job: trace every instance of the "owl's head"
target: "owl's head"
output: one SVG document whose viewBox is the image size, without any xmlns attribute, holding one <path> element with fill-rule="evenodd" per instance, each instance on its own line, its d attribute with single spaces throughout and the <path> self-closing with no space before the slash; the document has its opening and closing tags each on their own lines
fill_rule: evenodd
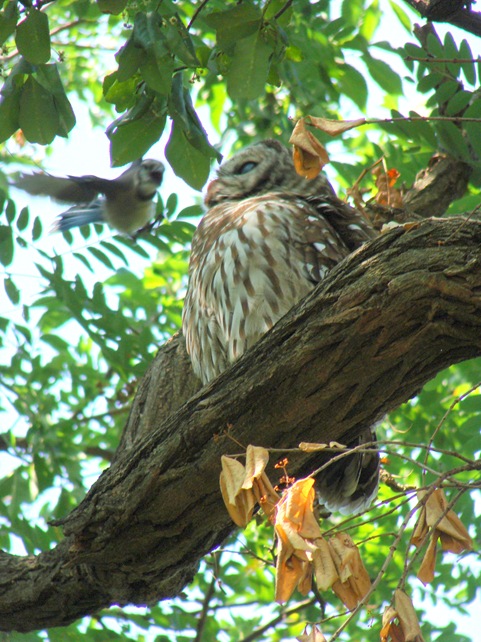
<svg viewBox="0 0 481 642">
<path fill-rule="evenodd" d="M 272 192 L 293 193 L 300 196 L 304 196 L 318 193 L 322 190 L 329 189 L 327 179 L 321 174 L 314 179 L 308 180 L 296 173 L 293 162 L 291 152 L 283 145 L 274 139 L 267 139 L 242 150 L 221 165 L 217 172 L 217 178 L 209 184 L 205 199 L 206 206 L 211 207 L 223 201 L 239 200 Z"/>
</svg>

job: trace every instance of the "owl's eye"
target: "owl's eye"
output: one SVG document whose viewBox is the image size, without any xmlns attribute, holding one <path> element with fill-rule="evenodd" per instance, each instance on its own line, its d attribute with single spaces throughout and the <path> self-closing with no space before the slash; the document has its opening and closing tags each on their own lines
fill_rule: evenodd
<svg viewBox="0 0 481 642">
<path fill-rule="evenodd" d="M 245 174 L 251 171 L 257 166 L 257 162 L 248 161 L 241 166 L 238 172 L 238 174 Z"/>
</svg>

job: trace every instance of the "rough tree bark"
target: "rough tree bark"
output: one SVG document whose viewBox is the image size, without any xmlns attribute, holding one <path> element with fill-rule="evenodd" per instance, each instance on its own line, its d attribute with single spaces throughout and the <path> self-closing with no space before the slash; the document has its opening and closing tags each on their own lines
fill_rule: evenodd
<svg viewBox="0 0 481 642">
<path fill-rule="evenodd" d="M 34 557 L 19 558 L 3 553 L 0 557 L 0 630 L 25 631 L 63 625 L 112 604 L 146 604 L 177 595 L 193 576 L 200 558 L 221 542 L 234 528 L 223 506 L 218 485 L 221 454 L 240 451 L 225 430 L 240 443 L 289 448 L 303 441 L 343 440 L 416 394 L 425 382 L 450 364 L 481 355 L 481 223 L 462 219 L 428 221 L 395 229 L 375 240 L 340 263 L 317 289 L 296 307 L 241 360 L 171 414 L 183 395 L 190 395 L 197 386 L 189 371 L 181 338 L 175 338 L 162 349 L 140 387 L 129 421 L 128 434 L 113 465 L 99 478 L 78 508 L 63 523 L 66 538 L 57 548 Z M 290 461 L 289 473 L 299 475 L 311 470 L 314 462 L 304 455 Z M 159 402 L 159 390 L 174 403 Z"/>
</svg>

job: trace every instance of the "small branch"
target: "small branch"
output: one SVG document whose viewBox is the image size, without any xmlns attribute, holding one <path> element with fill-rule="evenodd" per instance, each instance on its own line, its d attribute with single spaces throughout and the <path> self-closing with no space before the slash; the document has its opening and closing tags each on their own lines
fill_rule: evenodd
<svg viewBox="0 0 481 642">
<path fill-rule="evenodd" d="M 215 593 L 215 589 L 217 581 L 215 570 L 212 573 L 212 578 L 204 597 L 202 604 L 202 608 L 198 620 L 196 630 L 196 634 L 194 642 L 202 642 L 203 634 L 210 606 L 210 602 Z M 216 554 L 214 552 L 214 557 Z"/>
<path fill-rule="evenodd" d="M 444 424 L 450 414 L 453 410 L 458 404 L 481 386 L 481 382 L 479 382 L 476 384 L 465 393 L 457 397 L 451 404 L 444 414 L 442 418 L 436 427 L 431 436 L 426 448 L 424 463 L 426 466 L 428 457 L 429 457 L 434 440 L 439 431 Z M 423 472 L 423 477 L 425 476 L 425 472 Z"/>
<path fill-rule="evenodd" d="M 187 26 L 187 30 L 191 30 L 190 29 L 200 13 L 210 0 L 203 0 L 200 4 L 196 9 L 190 21 Z"/>
<path fill-rule="evenodd" d="M 287 1 L 283 7 L 274 15 L 274 20 L 278 20 L 283 14 L 286 10 L 287 11 L 292 4 L 293 0 L 287 0 Z"/>
<path fill-rule="evenodd" d="M 478 63 L 481 59 L 479 57 L 475 59 L 469 58 L 466 59 L 462 58 L 448 58 L 426 57 L 416 57 L 407 55 L 403 59 L 406 61 L 411 61 L 429 63 L 452 63 L 457 64 L 474 63 Z"/>
<path fill-rule="evenodd" d="M 266 624 L 247 636 L 241 639 L 239 642 L 252 642 L 261 638 L 265 632 L 286 618 L 316 604 L 318 602 L 317 598 L 312 598 L 312 599 L 304 601 L 289 609 L 283 610 L 281 613 Z"/>
</svg>

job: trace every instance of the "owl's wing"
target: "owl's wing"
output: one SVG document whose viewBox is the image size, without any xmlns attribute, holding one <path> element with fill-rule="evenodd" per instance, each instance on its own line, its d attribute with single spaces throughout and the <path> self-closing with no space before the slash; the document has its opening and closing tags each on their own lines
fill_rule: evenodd
<svg viewBox="0 0 481 642">
<path fill-rule="evenodd" d="M 377 237 L 378 233 L 367 218 L 358 211 L 340 199 L 334 193 L 317 196 L 308 196 L 306 200 L 336 231 L 342 241 L 351 252 L 370 240 Z"/>
</svg>

